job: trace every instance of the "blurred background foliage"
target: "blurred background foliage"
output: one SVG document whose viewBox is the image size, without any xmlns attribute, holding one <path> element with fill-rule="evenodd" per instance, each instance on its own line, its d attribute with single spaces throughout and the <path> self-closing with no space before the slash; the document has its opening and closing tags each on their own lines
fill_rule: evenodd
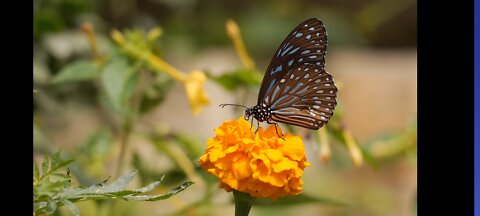
<svg viewBox="0 0 480 216">
<path fill-rule="evenodd" d="M 204 150 L 207 138 L 213 136 L 213 128 L 223 122 L 243 115 L 243 110 L 232 108 L 219 109 L 219 103 L 236 103 L 252 106 L 255 102 L 260 82 L 271 57 L 285 36 L 300 22 L 311 17 L 317 17 L 325 23 L 329 38 L 327 69 L 335 78 L 339 91 L 339 102 L 334 117 L 327 126 L 318 131 L 311 131 L 285 125 L 280 126 L 304 137 L 308 158 L 313 165 L 305 173 L 304 195 L 298 197 L 281 199 L 276 204 L 261 199 L 253 208 L 251 215 L 295 215 L 416 215 L 416 2 L 412 0 L 311 1 L 307 0 L 296 1 L 130 0 L 34 0 L 34 57 L 33 61 L 34 97 L 34 159 L 37 163 L 61 149 L 61 158 L 74 161 L 68 164 L 73 185 L 91 186 L 110 178 L 118 179 L 128 170 L 137 169 L 137 177 L 130 180 L 135 189 L 151 184 L 165 175 L 161 185 L 157 185 L 153 194 L 165 193 L 185 182 L 194 181 L 194 185 L 167 200 L 154 202 L 110 201 L 100 200 L 76 203 L 81 215 L 189 215 L 233 215 L 232 196 L 217 188 L 217 181 L 198 167 L 197 160 Z M 72 205 L 66 201 L 68 205 L 50 213 L 69 216 Z M 63 172 L 61 183 L 53 186 L 67 186 Z"/>
</svg>

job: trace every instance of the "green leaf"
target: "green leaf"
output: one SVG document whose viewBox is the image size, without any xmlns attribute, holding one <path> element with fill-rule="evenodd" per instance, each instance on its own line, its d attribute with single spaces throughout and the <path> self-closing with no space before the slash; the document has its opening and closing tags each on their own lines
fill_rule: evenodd
<svg viewBox="0 0 480 216">
<path fill-rule="evenodd" d="M 48 155 L 45 155 L 42 163 L 42 175 L 44 175 L 48 173 L 50 169 L 50 159 Z"/>
<path fill-rule="evenodd" d="M 134 191 L 140 193 L 144 193 L 150 191 L 154 189 L 160 185 L 160 184 L 163 180 L 165 176 L 164 174 L 159 180 L 155 181 L 152 183 L 146 186 L 136 190 Z"/>
<path fill-rule="evenodd" d="M 83 156 L 87 158 L 88 158 L 90 163 L 91 163 L 92 158 L 94 160 L 101 158 L 107 154 L 109 150 L 109 148 L 112 142 L 112 136 L 108 130 L 104 128 L 98 130 L 88 137 L 80 146 L 81 151 L 84 155 Z"/>
<path fill-rule="evenodd" d="M 61 202 L 64 206 L 68 207 L 68 208 L 73 215 L 76 216 L 80 216 L 80 213 L 78 207 L 68 200 L 62 200 Z"/>
<path fill-rule="evenodd" d="M 47 203 L 46 210 L 46 214 L 48 215 L 52 214 L 56 211 L 57 207 L 57 205 L 55 201 L 48 201 Z"/>
<path fill-rule="evenodd" d="M 34 162 L 34 180 L 37 181 L 39 180 L 39 177 L 40 175 L 38 166 L 36 162 Z"/>
<path fill-rule="evenodd" d="M 112 192 L 125 189 L 131 181 L 132 181 L 136 174 L 136 171 L 130 171 L 120 177 L 116 180 L 109 184 L 107 184 L 103 187 L 103 191 L 106 192 Z"/>
<path fill-rule="evenodd" d="M 218 84 L 222 86 L 227 90 L 233 91 L 241 87 L 254 87 L 260 85 L 260 84 L 262 80 L 262 76 L 258 72 L 250 70 L 244 69 L 239 69 L 217 76 L 216 76 L 210 73 L 206 73 L 208 74 L 206 75 Z"/>
<path fill-rule="evenodd" d="M 66 66 L 58 73 L 53 77 L 52 82 L 54 84 L 65 83 L 63 82 L 80 81 L 91 80 L 96 79 L 99 75 L 99 71 L 94 63 L 90 61 L 80 60 Z"/>
<path fill-rule="evenodd" d="M 167 193 L 162 195 L 131 195 L 123 197 L 127 200 L 147 201 L 154 201 L 166 199 L 174 195 L 175 195 L 184 190 L 193 184 L 195 183 L 193 182 L 186 182 L 181 185 L 173 189 Z"/>
<path fill-rule="evenodd" d="M 145 113 L 149 111 L 163 102 L 168 92 L 171 88 L 174 83 L 172 79 L 168 78 L 164 78 L 166 79 L 159 80 L 155 82 L 151 88 L 146 90 L 142 96 L 140 104 L 140 113 Z"/>
<path fill-rule="evenodd" d="M 372 168 L 377 169 L 379 168 L 379 164 L 375 158 L 370 153 L 368 150 L 361 146 L 359 146 L 360 149 L 364 158 L 368 165 L 370 165 Z"/>
<path fill-rule="evenodd" d="M 287 196 L 278 198 L 278 200 L 274 201 L 270 199 L 256 199 L 255 201 L 255 205 L 264 206 L 268 205 L 269 206 L 277 206 L 294 205 L 310 203 L 319 203 L 332 205 L 339 206 L 348 206 L 346 203 L 339 201 L 327 198 L 319 197 L 314 197 L 309 195 L 303 194 L 298 194 L 300 195 L 292 196 Z"/>
<path fill-rule="evenodd" d="M 102 82 L 107 96 L 114 108 L 118 111 L 124 106 L 127 98 L 134 88 L 137 79 L 132 77 L 134 71 L 132 67 L 128 64 L 126 59 L 122 58 L 114 58 L 106 64 L 103 70 L 102 77 Z"/>
</svg>

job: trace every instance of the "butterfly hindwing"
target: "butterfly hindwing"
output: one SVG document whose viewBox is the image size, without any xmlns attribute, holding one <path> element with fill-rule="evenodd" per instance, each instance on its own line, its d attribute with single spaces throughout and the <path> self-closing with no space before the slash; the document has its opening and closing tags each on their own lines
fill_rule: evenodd
<svg viewBox="0 0 480 216">
<path fill-rule="evenodd" d="M 292 69 L 282 76 L 279 81 L 274 85 L 270 91 L 266 92 L 266 96 L 261 103 L 268 104 L 272 110 L 271 118 L 273 121 L 295 125 L 305 127 L 311 129 L 318 129 L 328 122 L 333 115 L 333 111 L 336 105 L 336 99 L 338 90 L 334 84 L 332 76 L 325 71 L 323 67 L 311 64 L 303 64 Z"/>
</svg>

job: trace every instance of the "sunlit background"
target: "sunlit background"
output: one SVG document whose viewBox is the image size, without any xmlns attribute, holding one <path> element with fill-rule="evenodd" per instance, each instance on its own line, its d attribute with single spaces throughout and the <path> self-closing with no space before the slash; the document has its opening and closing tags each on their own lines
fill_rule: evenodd
<svg viewBox="0 0 480 216">
<path fill-rule="evenodd" d="M 291 30 L 305 19 L 315 17 L 322 20 L 328 33 L 327 71 L 333 76 L 339 88 L 339 104 L 323 138 L 320 133 L 281 124 L 282 128 L 303 136 L 309 161 L 313 165 L 305 170 L 304 178 L 304 194 L 318 199 L 277 205 L 254 205 L 250 215 L 308 215 L 405 216 L 416 215 L 417 170 L 416 155 L 416 121 L 417 63 L 416 59 L 417 9 L 415 0 L 358 0 L 293 1 L 279 0 L 258 1 L 168 0 L 89 0 L 34 0 L 34 77 L 34 161 L 41 161 L 43 155 L 61 151 L 62 157 L 76 160 L 70 167 L 74 185 L 92 185 L 108 179 L 112 180 L 128 170 L 139 170 L 131 188 L 138 188 L 166 175 L 165 180 L 155 192 L 162 193 L 189 180 L 198 182 L 170 199 L 151 202 L 121 201 L 89 201 L 76 203 L 82 215 L 234 215 L 233 195 L 217 187 L 218 182 L 199 168 L 197 160 L 204 151 L 207 139 L 214 135 L 213 129 L 225 121 L 240 118 L 244 111 L 231 107 L 219 108 L 220 103 L 239 103 L 250 107 L 255 105 L 261 78 L 276 49 Z M 202 95 L 187 95 L 186 79 L 195 81 L 194 72 L 202 74 L 206 80 L 195 92 L 203 91 L 209 102 L 201 101 Z M 247 66 L 233 43 L 240 40 L 245 44 L 247 57 L 253 60 L 254 66 Z M 241 39 L 229 36 L 226 27 L 227 19 L 237 22 Z M 360 158 L 355 158 L 351 144 L 345 141 L 345 134 L 351 134 L 362 153 Z M 179 79 L 154 59 L 173 65 L 174 71 L 188 78 Z M 56 212 L 60 215 L 72 215 L 63 207 Z M 135 53 L 128 49 L 128 44 L 140 51 Z M 142 56 L 147 50 L 155 59 Z"/>
</svg>

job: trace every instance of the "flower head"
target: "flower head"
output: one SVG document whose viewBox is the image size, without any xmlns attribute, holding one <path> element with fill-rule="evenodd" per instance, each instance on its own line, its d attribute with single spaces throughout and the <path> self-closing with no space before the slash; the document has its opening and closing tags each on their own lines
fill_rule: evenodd
<svg viewBox="0 0 480 216">
<path fill-rule="evenodd" d="M 186 77 L 183 81 L 186 92 L 187 97 L 189 100 L 190 106 L 193 114 L 198 114 L 203 108 L 205 106 L 209 104 L 209 99 L 207 95 L 205 90 L 204 85 L 207 79 L 207 78 L 204 72 L 197 70 L 195 70 L 186 75 Z"/>
<path fill-rule="evenodd" d="M 310 165 L 306 160 L 302 139 L 298 136 L 294 136 L 290 134 L 286 134 L 283 139 L 278 137 L 275 126 L 271 126 L 266 130 L 260 128 L 256 134 L 252 132 L 251 124 L 242 117 L 237 120 L 227 121 L 215 129 L 216 136 L 209 139 L 205 155 L 200 158 L 199 162 L 203 169 L 215 176 L 221 181 L 220 187 L 228 191 L 236 190 L 247 193 L 254 197 L 269 198 L 275 200 L 279 197 L 287 195 L 296 195 L 301 193 L 303 182 L 301 178 L 304 169 Z M 278 128 L 280 134 L 280 128 Z"/>
</svg>

